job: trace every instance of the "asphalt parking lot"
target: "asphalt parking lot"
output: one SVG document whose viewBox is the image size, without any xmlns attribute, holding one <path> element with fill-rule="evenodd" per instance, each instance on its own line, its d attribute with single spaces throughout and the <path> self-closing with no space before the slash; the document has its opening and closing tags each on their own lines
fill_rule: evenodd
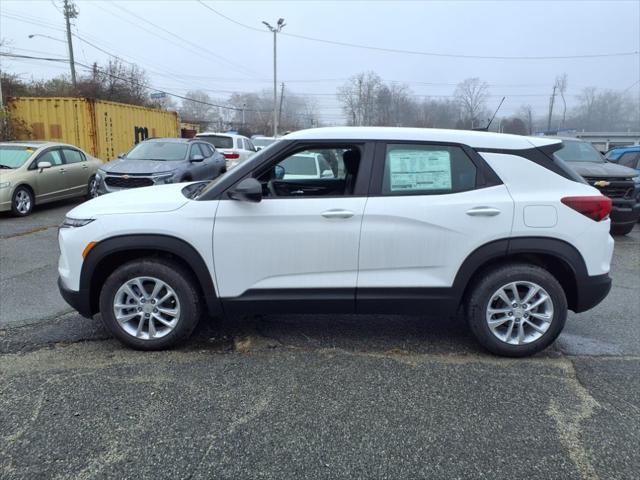
<svg viewBox="0 0 640 480">
<path fill-rule="evenodd" d="M 554 346 L 534 358 L 517 360 L 495 358 L 479 350 L 460 319 L 390 316 L 271 316 L 227 319 L 201 326 L 188 344 L 170 352 L 144 353 L 128 350 L 109 338 L 98 321 L 82 319 L 61 300 L 56 287 L 57 226 L 74 202 L 44 206 L 24 220 L 0 215 L 0 478 L 341 478 L 636 479 L 640 468 L 640 228 L 616 241 L 613 269 L 614 287 L 607 299 L 593 310 L 580 315 L 571 314 L 565 330 Z"/>
</svg>

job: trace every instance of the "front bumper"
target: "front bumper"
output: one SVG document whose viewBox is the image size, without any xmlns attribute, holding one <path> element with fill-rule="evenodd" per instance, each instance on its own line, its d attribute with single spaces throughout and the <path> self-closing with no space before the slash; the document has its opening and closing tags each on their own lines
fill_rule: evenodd
<svg viewBox="0 0 640 480">
<path fill-rule="evenodd" d="M 92 318 L 89 292 L 84 290 L 76 291 L 66 288 L 61 278 L 58 278 L 58 287 L 61 295 L 66 302 L 84 317 L 88 318 Z"/>
<path fill-rule="evenodd" d="M 608 294 L 612 285 L 612 281 L 608 273 L 603 275 L 589 276 L 578 280 L 576 301 L 575 305 L 574 312 L 578 313 L 586 311 L 598 305 Z"/>
<path fill-rule="evenodd" d="M 623 200 L 614 199 L 610 216 L 612 225 L 627 225 L 636 223 L 640 218 L 640 204 L 635 199 Z"/>
</svg>

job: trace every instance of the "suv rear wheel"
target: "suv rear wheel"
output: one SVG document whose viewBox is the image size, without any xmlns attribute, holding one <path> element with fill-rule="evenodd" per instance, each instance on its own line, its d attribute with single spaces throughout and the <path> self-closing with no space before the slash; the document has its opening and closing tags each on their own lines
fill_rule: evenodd
<svg viewBox="0 0 640 480">
<path fill-rule="evenodd" d="M 481 345 L 494 354 L 513 357 L 521 357 L 531 355 L 541 351 L 547 347 L 558 337 L 564 326 L 567 314 L 567 302 L 563 289 L 554 276 L 540 267 L 528 264 L 509 264 L 485 272 L 473 287 L 466 306 L 470 328 Z"/>
<path fill-rule="evenodd" d="M 104 324 L 113 335 L 128 346 L 143 350 L 159 350 L 171 347 L 186 339 L 193 331 L 201 315 L 199 296 L 192 275 L 177 263 L 169 260 L 156 258 L 133 261 L 125 264 L 116 269 L 107 279 L 100 294 L 100 311 Z"/>
</svg>

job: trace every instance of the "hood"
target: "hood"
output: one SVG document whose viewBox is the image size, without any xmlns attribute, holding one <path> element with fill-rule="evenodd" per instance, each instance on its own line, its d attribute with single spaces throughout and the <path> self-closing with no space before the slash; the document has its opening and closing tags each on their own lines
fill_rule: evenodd
<svg viewBox="0 0 640 480">
<path fill-rule="evenodd" d="M 101 215 L 120 214 L 168 212 L 179 209 L 189 201 L 182 193 L 185 184 L 169 184 L 155 186 L 123 190 L 98 197 L 83 203 L 70 211 L 67 216 L 71 218 L 82 219 L 94 218 Z"/>
<path fill-rule="evenodd" d="M 119 174 L 155 174 L 165 172 L 173 171 L 180 165 L 181 161 L 164 161 L 140 160 L 118 159 L 105 164 L 100 169 L 108 173 Z"/>
<path fill-rule="evenodd" d="M 580 175 L 584 177 L 622 178 L 628 178 L 638 176 L 638 173 L 633 169 L 620 165 L 608 162 L 604 163 L 586 162 L 565 162 Z"/>
</svg>

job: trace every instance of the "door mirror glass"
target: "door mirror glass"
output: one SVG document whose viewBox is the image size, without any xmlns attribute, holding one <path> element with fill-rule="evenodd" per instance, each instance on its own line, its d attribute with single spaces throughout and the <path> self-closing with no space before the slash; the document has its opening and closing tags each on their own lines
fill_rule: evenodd
<svg viewBox="0 0 640 480">
<path fill-rule="evenodd" d="M 328 169 L 321 172 L 321 178 L 335 178 L 334 172 L 330 169 Z"/>
<path fill-rule="evenodd" d="M 285 174 L 285 168 L 281 165 L 277 165 L 274 167 L 275 173 L 275 179 L 280 180 L 281 180 L 284 178 Z"/>
<path fill-rule="evenodd" d="M 192 162 L 200 162 L 204 160 L 204 156 L 199 154 L 196 154 L 192 156 L 190 160 Z"/>
<path fill-rule="evenodd" d="M 260 202 L 262 199 L 262 186 L 260 182 L 254 178 L 246 178 L 234 187 L 229 193 L 229 197 L 234 200 L 245 201 L 256 203 Z"/>
<path fill-rule="evenodd" d="M 51 168 L 52 166 L 52 164 L 50 162 L 46 161 L 39 161 L 37 165 L 41 172 L 44 169 Z"/>
<path fill-rule="evenodd" d="M 119 155 L 118 153 L 118 158 L 121 159 L 127 158 L 126 157 L 126 153 L 120 153 Z"/>
</svg>

